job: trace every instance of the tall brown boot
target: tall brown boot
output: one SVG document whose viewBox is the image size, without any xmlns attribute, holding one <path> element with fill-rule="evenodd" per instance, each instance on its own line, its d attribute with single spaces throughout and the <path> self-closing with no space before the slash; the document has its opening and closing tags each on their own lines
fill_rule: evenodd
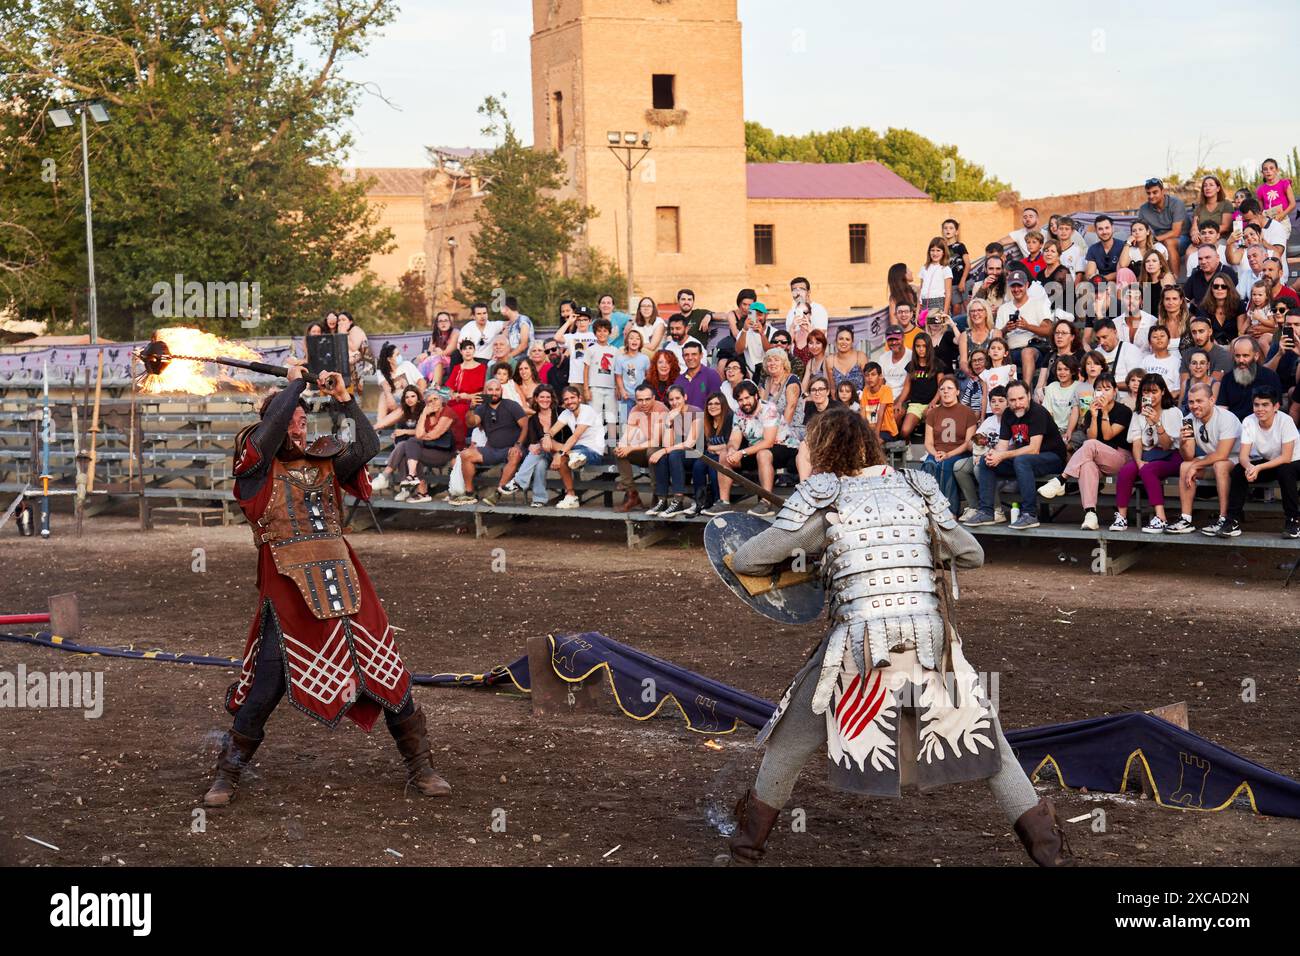
<svg viewBox="0 0 1300 956">
<path fill-rule="evenodd" d="M 632 511 L 644 509 L 644 505 L 638 493 L 635 488 L 628 488 L 625 492 L 625 496 L 621 504 L 615 507 L 615 511 L 621 513 L 628 513 Z"/>
<path fill-rule="evenodd" d="M 405 763 L 408 785 L 413 785 L 424 796 L 448 796 L 451 792 L 450 784 L 432 769 L 430 745 L 428 740 L 426 718 L 422 709 L 417 703 L 412 714 L 399 722 L 389 724 L 389 729 L 394 738 Z"/>
<path fill-rule="evenodd" d="M 1054 806 L 1048 798 L 1042 798 L 1036 806 L 1023 814 L 1015 823 L 1014 829 L 1033 862 L 1041 867 L 1073 866 L 1077 862 L 1071 852 L 1064 832 L 1060 826 Z"/>
<path fill-rule="evenodd" d="M 732 862 L 748 865 L 761 861 L 765 854 L 765 845 L 781 811 L 758 800 L 753 791 L 749 790 L 740 799 L 735 809 L 737 824 L 729 845 Z"/>
<path fill-rule="evenodd" d="M 232 729 L 223 740 L 223 746 L 218 760 L 216 776 L 204 797 L 204 805 L 213 808 L 226 806 L 233 800 L 243 768 L 249 763 L 262 740 L 246 737 Z"/>
</svg>

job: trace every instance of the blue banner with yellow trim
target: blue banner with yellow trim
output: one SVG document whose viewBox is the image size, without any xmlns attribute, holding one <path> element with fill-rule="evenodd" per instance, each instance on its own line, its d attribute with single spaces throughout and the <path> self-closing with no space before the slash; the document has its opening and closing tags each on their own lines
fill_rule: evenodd
<svg viewBox="0 0 1300 956">
<path fill-rule="evenodd" d="M 1300 818 L 1300 784 L 1158 717 L 1143 713 L 1127 713 L 1005 732 L 1024 771 L 1042 781 L 1054 780 L 1064 788 L 1111 793 L 1135 792 L 1144 785 L 1158 805 L 1174 809 L 1211 812 L 1236 805 L 1269 816 Z M 595 632 L 550 636 L 554 672 L 564 681 L 579 682 L 598 674 L 606 680 L 622 713 L 642 721 L 667 710 L 680 712 L 690 730 L 713 735 L 731 733 L 741 724 L 762 728 L 775 709 L 769 701 L 685 669 Z M 78 644 L 44 632 L 36 636 L 0 634 L 0 639 L 80 653 L 168 662 L 237 667 L 237 659 L 128 648 L 112 648 Z M 430 686 L 491 686 L 509 683 L 526 693 L 531 687 L 527 655 L 482 673 L 414 674 L 414 683 Z"/>
</svg>

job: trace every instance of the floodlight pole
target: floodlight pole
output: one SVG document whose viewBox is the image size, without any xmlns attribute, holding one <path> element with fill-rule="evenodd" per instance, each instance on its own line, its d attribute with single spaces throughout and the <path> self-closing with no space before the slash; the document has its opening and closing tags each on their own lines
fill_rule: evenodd
<svg viewBox="0 0 1300 956">
<path fill-rule="evenodd" d="M 97 344 L 97 300 L 95 276 L 91 196 L 90 188 L 87 141 L 87 119 L 88 105 L 83 105 L 78 108 L 81 121 L 81 140 L 83 159 L 83 169 L 87 247 L 88 255 L 88 274 L 89 344 Z"/>
<path fill-rule="evenodd" d="M 632 172 L 641 162 L 651 149 L 647 140 L 639 145 L 628 144 L 616 146 L 611 143 L 606 146 L 625 168 L 626 174 L 627 280 L 627 301 L 631 310 L 634 295 L 633 234 Z"/>
</svg>

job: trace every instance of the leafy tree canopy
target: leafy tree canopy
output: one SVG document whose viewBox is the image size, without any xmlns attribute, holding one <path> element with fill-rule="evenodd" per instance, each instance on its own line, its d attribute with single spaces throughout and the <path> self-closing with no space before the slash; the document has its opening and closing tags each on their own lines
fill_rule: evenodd
<svg viewBox="0 0 1300 956">
<path fill-rule="evenodd" d="M 10 299 L 23 317 L 49 319 L 55 327 L 85 329 L 86 262 L 79 129 L 54 129 L 47 112 L 70 100 L 101 100 L 112 116 L 108 125 L 88 124 L 100 329 L 105 337 L 128 338 L 178 320 L 154 315 L 155 284 L 185 281 L 259 284 L 261 321 L 254 334 L 286 334 L 331 305 L 348 302 L 364 324 L 371 303 L 394 309 L 400 303 L 365 274 L 370 257 L 391 247 L 392 238 L 364 197 L 367 184 L 338 176 L 352 139 L 344 129 L 360 90 L 338 72 L 342 59 L 360 54 L 371 34 L 391 21 L 397 6 L 392 0 L 0 0 L 0 263 L 0 299 Z M 217 332 L 250 334 L 236 315 L 185 320 Z"/>
<path fill-rule="evenodd" d="M 954 145 L 940 145 L 911 130 L 890 128 L 883 136 L 868 128 L 844 128 L 795 136 L 778 134 L 756 122 L 745 122 L 747 162 L 791 161 L 817 163 L 879 162 L 938 201 L 994 200 L 1010 186 L 988 175 L 982 167 L 962 158 Z"/>
</svg>

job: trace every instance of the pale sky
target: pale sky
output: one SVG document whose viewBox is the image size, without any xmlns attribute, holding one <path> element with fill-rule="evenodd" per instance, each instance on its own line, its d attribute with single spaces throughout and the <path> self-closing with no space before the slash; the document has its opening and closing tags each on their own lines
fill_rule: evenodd
<svg viewBox="0 0 1300 956">
<path fill-rule="evenodd" d="M 743 27 L 745 116 L 784 134 L 848 126 L 907 127 L 958 150 L 1029 197 L 1127 185 L 1174 170 L 1187 174 L 1202 160 L 1215 166 L 1253 165 L 1300 144 L 1300 103 L 1287 91 L 1295 57 L 1290 5 L 1249 0 L 1187 0 L 1162 6 L 1163 17 L 1147 12 L 1153 5 L 1083 2 L 1010 8 L 1000 4 L 933 0 L 902 4 L 832 0 L 739 0 Z M 354 118 L 356 143 L 349 163 L 362 166 L 423 166 L 425 145 L 487 145 L 476 108 L 486 94 L 504 92 L 512 118 L 526 141 L 531 141 L 530 0 L 406 0 L 396 21 L 343 71 L 350 80 L 376 86 L 393 104 L 365 95 Z M 636 56 L 635 40 L 611 59 Z"/>
</svg>

